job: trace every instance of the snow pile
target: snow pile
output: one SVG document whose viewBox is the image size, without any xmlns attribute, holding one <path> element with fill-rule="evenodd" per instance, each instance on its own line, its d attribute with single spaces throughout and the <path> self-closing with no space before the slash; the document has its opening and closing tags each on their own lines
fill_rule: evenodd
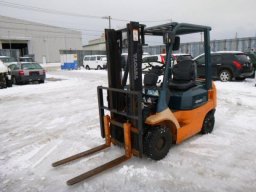
<svg viewBox="0 0 256 192">
<path fill-rule="evenodd" d="M 46 75 L 48 79 L 45 84 L 33 84 L 21 86 L 15 86 L 9 89 L 0 90 L 0 190 L 5 191 L 53 191 L 57 192 L 70 191 L 119 191 L 160 191 L 244 191 L 256 191 L 256 146 L 255 142 L 256 134 L 256 98 L 256 88 L 251 78 L 241 82 L 229 82 L 225 83 L 217 81 L 216 85 L 218 90 L 218 105 L 216 113 L 216 124 L 212 134 L 204 135 L 197 135 L 179 145 L 173 146 L 166 158 L 157 162 L 145 158 L 139 159 L 135 157 L 120 166 L 101 174 L 98 176 L 71 187 L 66 185 L 65 181 L 71 178 L 111 160 L 123 154 L 123 150 L 116 146 L 87 158 L 56 168 L 51 168 L 51 163 L 55 161 L 76 153 L 86 150 L 105 142 L 100 136 L 98 115 L 97 90 L 98 85 L 107 85 L 106 71 L 91 71 L 81 70 L 79 71 L 62 71 L 50 72 Z"/>
</svg>

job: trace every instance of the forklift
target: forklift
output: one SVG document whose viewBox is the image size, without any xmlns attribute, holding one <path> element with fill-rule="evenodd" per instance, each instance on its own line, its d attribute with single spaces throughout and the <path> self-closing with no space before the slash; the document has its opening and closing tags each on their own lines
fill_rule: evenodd
<svg viewBox="0 0 256 192">
<path fill-rule="evenodd" d="M 105 143 L 92 149 L 80 153 L 56 162 L 51 165 L 54 167 L 64 164 L 109 148 L 112 144 L 124 147 L 125 154 L 109 162 L 89 171 L 67 181 L 67 185 L 72 185 L 89 178 L 120 164 L 135 156 L 141 158 L 145 156 L 155 160 L 161 160 L 168 154 L 169 150 L 173 144 L 178 144 L 198 133 L 206 134 L 212 132 L 215 120 L 214 116 L 216 105 L 216 89 L 211 77 L 210 36 L 211 27 L 184 23 L 178 23 L 174 22 L 147 28 L 143 25 L 136 22 L 130 22 L 125 29 L 118 30 L 110 29 L 105 30 L 107 58 L 108 87 L 98 86 L 97 89 L 101 136 L 105 139 Z M 204 37 L 205 63 L 205 78 L 201 79 L 197 78 L 196 69 L 196 63 L 192 60 L 184 60 L 174 65 L 171 58 L 173 51 L 179 50 L 180 42 L 180 36 L 194 33 L 203 33 Z M 166 56 L 165 65 L 154 67 L 152 64 L 152 69 L 143 75 L 142 70 L 142 61 L 143 47 L 146 35 L 163 37 L 163 41 L 166 46 Z M 128 48 L 128 56 L 127 63 L 124 67 L 124 72 L 121 68 L 121 55 L 124 48 Z M 159 76 L 162 75 L 162 80 L 159 84 Z"/>
</svg>

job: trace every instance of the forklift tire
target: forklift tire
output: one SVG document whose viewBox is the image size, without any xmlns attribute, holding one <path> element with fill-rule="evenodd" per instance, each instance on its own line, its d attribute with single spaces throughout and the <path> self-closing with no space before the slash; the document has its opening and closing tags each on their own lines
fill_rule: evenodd
<svg viewBox="0 0 256 192">
<path fill-rule="evenodd" d="M 144 138 L 144 154 L 150 158 L 154 160 L 160 160 L 164 158 L 168 153 L 172 143 L 172 137 L 169 128 L 164 126 L 156 126 L 158 127 L 153 127 L 149 129 Z"/>
<path fill-rule="evenodd" d="M 202 134 L 206 134 L 211 133 L 214 127 L 215 119 L 214 115 L 214 111 L 210 111 L 206 116 L 203 123 L 203 128 L 202 126 L 201 132 Z"/>
</svg>

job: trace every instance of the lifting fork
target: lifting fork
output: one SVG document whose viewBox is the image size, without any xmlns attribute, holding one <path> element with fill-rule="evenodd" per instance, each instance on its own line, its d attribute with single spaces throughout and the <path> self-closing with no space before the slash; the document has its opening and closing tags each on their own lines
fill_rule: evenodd
<svg viewBox="0 0 256 192">
<path fill-rule="evenodd" d="M 67 181 L 67 185 L 73 185 L 77 183 L 87 179 L 95 175 L 111 168 L 118 165 L 132 157 L 131 138 L 131 124 L 129 123 L 125 123 L 123 124 L 124 134 L 124 141 L 125 155 L 124 155 L 104 164 L 91 170 L 71 179 Z M 51 166 L 56 167 L 81 158 L 86 157 L 90 155 L 101 151 L 111 146 L 110 124 L 110 117 L 107 115 L 103 117 L 104 121 L 105 142 L 105 144 L 96 147 L 91 149 L 74 155 L 58 161 L 53 163 Z"/>
</svg>

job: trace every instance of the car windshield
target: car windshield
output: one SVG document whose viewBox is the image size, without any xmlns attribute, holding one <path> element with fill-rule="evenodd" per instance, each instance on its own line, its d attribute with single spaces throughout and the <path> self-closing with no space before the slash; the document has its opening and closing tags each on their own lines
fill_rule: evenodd
<svg viewBox="0 0 256 192">
<path fill-rule="evenodd" d="M 15 58 L 11 57 L 3 57 L 5 58 L 0 58 L 1 61 L 5 63 L 10 62 L 17 62 Z"/>
<path fill-rule="evenodd" d="M 249 59 L 247 55 L 243 54 L 236 54 L 235 57 L 238 61 L 243 62 L 249 62 Z"/>
<path fill-rule="evenodd" d="M 157 62 L 158 61 L 158 57 L 156 56 L 147 56 L 146 58 L 145 56 L 142 60 L 143 64 L 144 63 Z"/>
<path fill-rule="evenodd" d="M 180 58 L 178 57 L 180 60 L 192 60 L 193 59 L 191 55 L 184 55 L 180 56 Z"/>
<path fill-rule="evenodd" d="M 38 69 L 42 69 L 42 67 L 37 63 L 24 63 L 26 64 L 22 64 L 22 69 L 29 70 Z"/>
<path fill-rule="evenodd" d="M 103 61 L 107 61 L 107 57 L 102 57 L 101 60 Z"/>
<path fill-rule="evenodd" d="M 32 62 L 34 60 L 31 58 L 20 58 L 20 61 L 23 62 Z"/>
</svg>

